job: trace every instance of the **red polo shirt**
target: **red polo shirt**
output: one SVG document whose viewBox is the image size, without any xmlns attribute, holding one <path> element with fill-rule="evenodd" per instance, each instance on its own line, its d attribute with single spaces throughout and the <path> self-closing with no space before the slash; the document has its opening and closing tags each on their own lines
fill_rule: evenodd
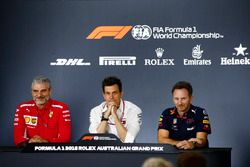
<svg viewBox="0 0 250 167">
<path fill-rule="evenodd" d="M 15 115 L 14 124 L 14 142 L 17 146 L 18 144 L 28 140 L 34 136 L 37 135 L 44 139 L 48 140 L 50 142 L 70 142 L 71 136 L 71 124 L 70 113 L 67 105 L 61 102 L 54 100 L 50 99 L 47 104 L 43 109 L 38 109 L 38 108 L 33 100 L 26 102 L 22 103 L 17 107 Z"/>
</svg>

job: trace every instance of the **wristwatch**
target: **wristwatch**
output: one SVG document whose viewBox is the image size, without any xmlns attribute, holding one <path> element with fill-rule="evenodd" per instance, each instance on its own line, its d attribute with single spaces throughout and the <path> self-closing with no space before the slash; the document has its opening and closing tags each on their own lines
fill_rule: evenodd
<svg viewBox="0 0 250 167">
<path fill-rule="evenodd" d="M 110 119 L 108 118 L 104 118 L 106 117 L 102 116 L 101 121 L 108 121 Z"/>
</svg>

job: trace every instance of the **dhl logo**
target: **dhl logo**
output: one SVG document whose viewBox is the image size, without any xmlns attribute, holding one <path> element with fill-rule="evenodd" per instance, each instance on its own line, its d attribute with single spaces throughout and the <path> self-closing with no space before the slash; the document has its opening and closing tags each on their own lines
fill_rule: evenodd
<svg viewBox="0 0 250 167">
<path fill-rule="evenodd" d="M 104 37 L 114 37 L 114 39 L 122 39 L 128 32 L 129 31 L 131 30 L 132 26 L 99 26 L 97 27 L 90 33 L 86 39 L 100 39 Z"/>
</svg>

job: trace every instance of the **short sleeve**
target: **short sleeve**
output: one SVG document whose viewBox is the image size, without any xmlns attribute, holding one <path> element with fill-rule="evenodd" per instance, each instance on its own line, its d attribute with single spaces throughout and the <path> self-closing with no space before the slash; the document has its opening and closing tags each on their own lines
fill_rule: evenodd
<svg viewBox="0 0 250 167">
<path fill-rule="evenodd" d="M 211 128 L 208 115 L 205 109 L 201 109 L 203 110 L 200 110 L 200 112 L 197 112 L 197 132 L 205 132 L 209 134 L 211 134 Z"/>
</svg>

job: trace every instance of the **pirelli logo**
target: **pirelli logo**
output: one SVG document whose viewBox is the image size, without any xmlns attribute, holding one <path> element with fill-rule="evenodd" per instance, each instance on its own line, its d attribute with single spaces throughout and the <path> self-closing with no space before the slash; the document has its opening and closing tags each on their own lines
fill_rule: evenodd
<svg viewBox="0 0 250 167">
<path fill-rule="evenodd" d="M 88 35 L 86 39 L 100 39 L 104 37 L 112 37 L 117 40 L 122 39 L 132 28 L 132 26 L 99 26 L 97 27 Z"/>
<path fill-rule="evenodd" d="M 136 65 L 136 57 L 134 56 L 103 56 L 99 57 L 99 65 L 104 66 L 132 66 Z"/>
</svg>

